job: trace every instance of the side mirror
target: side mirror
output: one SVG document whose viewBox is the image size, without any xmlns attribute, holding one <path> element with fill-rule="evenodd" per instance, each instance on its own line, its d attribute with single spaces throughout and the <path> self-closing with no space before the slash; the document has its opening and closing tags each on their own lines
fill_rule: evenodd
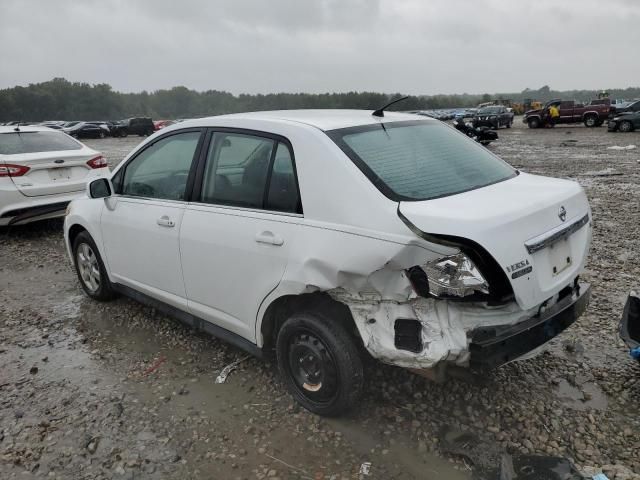
<svg viewBox="0 0 640 480">
<path fill-rule="evenodd" d="M 104 178 L 99 178 L 90 182 L 88 186 L 88 193 L 90 198 L 104 198 L 112 196 L 113 191 L 111 183 L 108 179 Z"/>
</svg>

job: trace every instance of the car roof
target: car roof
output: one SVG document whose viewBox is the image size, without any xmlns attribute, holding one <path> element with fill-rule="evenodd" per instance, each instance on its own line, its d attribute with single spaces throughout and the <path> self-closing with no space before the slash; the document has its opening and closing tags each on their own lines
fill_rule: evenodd
<svg viewBox="0 0 640 480">
<path fill-rule="evenodd" d="M 396 112 L 384 112 L 384 117 L 377 117 L 372 115 L 373 110 L 320 109 L 309 109 L 307 110 L 286 110 L 266 111 L 230 114 L 189 120 L 179 124 L 183 127 L 187 125 L 196 126 L 216 126 L 216 122 L 220 120 L 236 120 L 259 120 L 277 123 L 297 123 L 312 126 L 322 130 L 331 130 L 378 123 L 408 120 L 436 121 L 420 115 Z"/>
<path fill-rule="evenodd" d="M 34 132 L 43 131 L 49 131 L 58 132 L 60 131 L 48 127 L 42 126 L 36 126 L 20 125 L 18 130 L 22 133 Z M 15 125 L 11 125 L 9 126 L 0 126 L 0 133 L 19 133 L 14 130 L 18 127 Z"/>
</svg>

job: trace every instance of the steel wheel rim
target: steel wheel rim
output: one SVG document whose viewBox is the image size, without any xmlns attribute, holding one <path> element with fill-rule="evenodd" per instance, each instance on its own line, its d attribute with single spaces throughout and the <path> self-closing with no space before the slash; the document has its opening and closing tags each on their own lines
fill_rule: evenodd
<svg viewBox="0 0 640 480">
<path fill-rule="evenodd" d="M 304 396 L 317 403 L 330 403 L 338 394 L 338 369 L 334 359 L 323 341 L 310 331 L 305 330 L 294 334 L 290 338 L 288 344 L 288 364 L 291 375 L 297 390 Z"/>
<path fill-rule="evenodd" d="M 78 247 L 76 257 L 80 277 L 84 285 L 91 293 L 95 293 L 100 287 L 100 282 L 101 278 L 97 256 L 89 245 L 85 243 L 81 243 Z"/>
</svg>

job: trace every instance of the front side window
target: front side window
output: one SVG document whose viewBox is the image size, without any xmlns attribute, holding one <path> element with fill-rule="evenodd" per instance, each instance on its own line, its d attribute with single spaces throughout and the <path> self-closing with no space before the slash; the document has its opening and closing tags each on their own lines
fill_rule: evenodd
<svg viewBox="0 0 640 480">
<path fill-rule="evenodd" d="M 413 201 L 433 199 L 479 188 L 517 176 L 517 171 L 483 147 L 441 122 L 419 120 L 368 125 L 341 129 L 325 132 L 365 174 L 383 194 L 395 201 Z"/>
<path fill-rule="evenodd" d="M 183 200 L 185 195 L 187 180 L 200 135 L 200 132 L 186 132 L 169 136 L 158 141 L 143 151 L 126 165 L 122 180 L 121 194 L 131 196 L 172 200 Z"/>
<path fill-rule="evenodd" d="M 50 131 L 33 131 L 31 132 L 15 132 L 0 134 L 0 155 L 7 155 L 22 154 L 42 152 L 78 150 L 83 146 L 62 132 Z"/>
</svg>

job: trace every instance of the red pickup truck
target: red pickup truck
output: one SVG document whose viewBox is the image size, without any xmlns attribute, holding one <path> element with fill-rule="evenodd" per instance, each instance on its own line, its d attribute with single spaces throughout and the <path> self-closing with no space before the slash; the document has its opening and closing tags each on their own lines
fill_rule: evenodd
<svg viewBox="0 0 640 480">
<path fill-rule="evenodd" d="M 565 101 L 558 99 L 548 102 L 542 109 L 530 110 L 525 112 L 523 120 L 530 128 L 545 127 L 550 122 L 549 108 L 552 104 L 558 107 L 560 115 L 556 122 L 558 124 L 584 123 L 586 127 L 596 127 L 600 126 L 607 120 L 612 108 L 609 100 L 593 100 L 589 105 L 584 105 L 571 101 Z"/>
</svg>

